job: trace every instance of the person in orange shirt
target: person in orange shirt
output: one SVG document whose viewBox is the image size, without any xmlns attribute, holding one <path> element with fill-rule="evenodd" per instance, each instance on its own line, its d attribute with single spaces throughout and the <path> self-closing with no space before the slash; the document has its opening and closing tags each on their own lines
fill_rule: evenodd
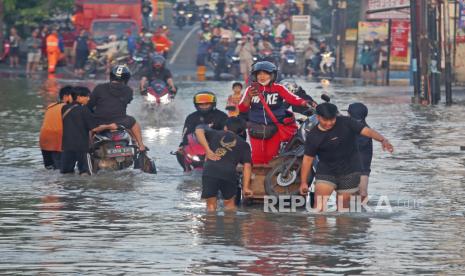
<svg viewBox="0 0 465 276">
<path fill-rule="evenodd" d="M 233 92 L 233 94 L 229 96 L 227 100 L 226 109 L 228 112 L 228 117 L 235 117 L 239 115 L 238 104 L 239 104 L 242 97 L 242 91 L 243 85 L 239 82 L 234 82 L 232 86 Z"/>
<path fill-rule="evenodd" d="M 61 52 L 59 46 L 59 41 L 58 32 L 56 28 L 54 28 L 51 34 L 47 36 L 46 41 L 46 47 L 48 62 L 48 71 L 49 73 L 53 73 L 55 72 L 56 64 L 57 64 L 60 57 Z"/>
<path fill-rule="evenodd" d="M 45 112 L 43 123 L 40 132 L 39 142 L 43 157 L 44 167 L 48 169 L 60 169 L 61 163 L 62 139 L 63 126 L 62 123 L 62 108 L 66 103 L 70 103 L 72 100 L 73 87 L 69 86 L 65 86 L 59 90 L 59 101 L 48 106 Z"/>
<path fill-rule="evenodd" d="M 155 51 L 160 54 L 167 58 L 168 53 L 172 45 L 172 41 L 167 37 L 167 32 L 169 32 L 162 27 L 164 26 L 161 26 L 155 33 L 153 37 L 152 38 L 153 43 L 155 47 Z"/>
</svg>

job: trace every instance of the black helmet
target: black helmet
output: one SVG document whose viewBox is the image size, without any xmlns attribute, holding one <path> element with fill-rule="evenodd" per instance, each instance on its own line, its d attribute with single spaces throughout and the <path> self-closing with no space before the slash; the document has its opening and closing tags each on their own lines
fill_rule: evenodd
<svg viewBox="0 0 465 276">
<path fill-rule="evenodd" d="M 131 73 L 129 69 L 126 65 L 117 65 L 113 67 L 110 73 L 110 81 L 113 81 L 124 82 L 126 85 L 130 79 L 131 75 Z"/>
<path fill-rule="evenodd" d="M 275 64 L 272 63 L 268 61 L 262 61 L 254 64 L 252 67 L 251 76 L 252 74 L 252 81 L 255 82 L 257 81 L 257 74 L 259 71 L 263 71 L 268 73 L 272 75 L 270 83 L 271 84 L 276 81 L 277 77 L 278 70 Z"/>
<path fill-rule="evenodd" d="M 207 113 L 215 109 L 216 109 L 216 105 L 217 101 L 216 95 L 212 92 L 208 91 L 203 91 L 196 93 L 193 98 L 193 102 L 197 110 L 203 113 Z M 201 109 L 199 108 L 199 104 L 212 104 L 210 108 L 207 110 Z"/>
<path fill-rule="evenodd" d="M 165 59 L 163 56 L 156 54 L 154 56 L 153 54 L 151 61 L 152 59 L 152 66 L 155 67 L 162 68 L 164 65 L 166 60 Z"/>
</svg>

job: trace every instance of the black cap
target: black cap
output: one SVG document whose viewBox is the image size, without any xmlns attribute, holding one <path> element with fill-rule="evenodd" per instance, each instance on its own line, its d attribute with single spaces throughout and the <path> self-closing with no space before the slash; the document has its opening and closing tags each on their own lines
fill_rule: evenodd
<svg viewBox="0 0 465 276">
<path fill-rule="evenodd" d="M 357 102 L 349 105 L 348 110 L 349 115 L 353 118 L 357 120 L 364 120 L 368 115 L 368 109 L 363 103 Z"/>
</svg>

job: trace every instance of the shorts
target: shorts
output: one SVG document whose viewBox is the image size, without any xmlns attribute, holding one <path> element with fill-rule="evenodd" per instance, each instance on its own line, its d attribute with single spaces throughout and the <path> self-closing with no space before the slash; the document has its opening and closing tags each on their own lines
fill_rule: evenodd
<svg viewBox="0 0 465 276">
<path fill-rule="evenodd" d="M 88 52 L 86 51 L 78 51 L 76 52 L 75 63 L 75 69 L 83 69 L 88 58 Z"/>
<path fill-rule="evenodd" d="M 122 126 L 127 129 L 130 129 L 135 125 L 136 121 L 134 117 L 127 115 L 126 116 L 113 119 L 109 120 L 105 120 L 98 118 L 96 118 L 97 123 L 98 125 L 105 124 L 115 123 L 116 124 Z"/>
<path fill-rule="evenodd" d="M 27 62 L 30 63 L 39 63 L 41 58 L 41 53 L 39 52 L 29 52 L 27 55 Z"/>
<path fill-rule="evenodd" d="M 218 196 L 218 193 L 220 190 L 224 200 L 228 200 L 233 198 L 237 194 L 238 186 L 237 180 L 234 182 L 230 180 L 226 180 L 218 178 L 207 176 L 202 176 L 202 191 L 201 198 L 204 199 L 216 197 Z"/>
<path fill-rule="evenodd" d="M 42 154 L 43 158 L 44 166 L 46 169 L 60 169 L 61 167 L 61 152 L 54 151 L 50 151 L 42 150 Z"/>
<path fill-rule="evenodd" d="M 19 55 L 19 47 L 12 47 L 11 46 L 9 55 L 12 57 L 18 57 Z"/>
<path fill-rule="evenodd" d="M 316 185 L 320 184 L 328 184 L 334 187 L 337 193 L 354 193 L 359 190 L 360 178 L 360 172 L 354 172 L 349 174 L 336 176 L 332 175 L 326 175 L 316 174 L 316 182 L 315 180 Z"/>
</svg>

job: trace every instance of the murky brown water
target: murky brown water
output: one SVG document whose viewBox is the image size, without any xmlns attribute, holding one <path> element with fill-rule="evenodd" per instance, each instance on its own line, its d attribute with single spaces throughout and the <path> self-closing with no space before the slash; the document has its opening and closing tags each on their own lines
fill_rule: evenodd
<svg viewBox="0 0 465 276">
<path fill-rule="evenodd" d="M 99 174 L 93 177 L 64 176 L 43 169 L 38 145 L 38 135 L 44 106 L 56 97 L 56 88 L 71 81 L 47 81 L 3 78 L 0 85 L 0 273 L 25 275 L 42 273 L 91 274 L 236 274 L 250 275 L 257 274 L 440 274 L 457 275 L 465 273 L 465 235 L 462 230 L 465 220 L 465 152 L 458 149 L 465 144 L 465 111 L 462 104 L 449 107 L 416 107 L 409 104 L 409 96 L 398 89 L 335 86 L 327 89 L 333 100 L 343 110 L 353 101 L 364 101 L 370 109 L 368 124 L 388 136 L 396 148 L 394 156 L 384 153 L 376 143 L 369 193 L 373 196 L 371 205 L 375 206 L 379 198 L 387 198 L 393 212 L 315 215 L 302 211 L 289 214 L 264 213 L 260 207 L 244 207 L 235 215 L 206 215 L 200 197 L 199 177 L 183 175 L 174 157 L 168 155 L 178 144 L 184 116 L 193 110 L 190 97 L 199 89 L 208 88 L 218 92 L 223 103 L 231 83 L 180 83 L 181 92 L 175 109 L 163 114 L 143 112 L 140 98 L 131 103 L 130 110 L 142 123 L 150 154 L 157 158 L 159 175 L 145 175 L 133 170 Z M 312 83 L 301 83 L 318 97 L 322 90 Z"/>
</svg>

